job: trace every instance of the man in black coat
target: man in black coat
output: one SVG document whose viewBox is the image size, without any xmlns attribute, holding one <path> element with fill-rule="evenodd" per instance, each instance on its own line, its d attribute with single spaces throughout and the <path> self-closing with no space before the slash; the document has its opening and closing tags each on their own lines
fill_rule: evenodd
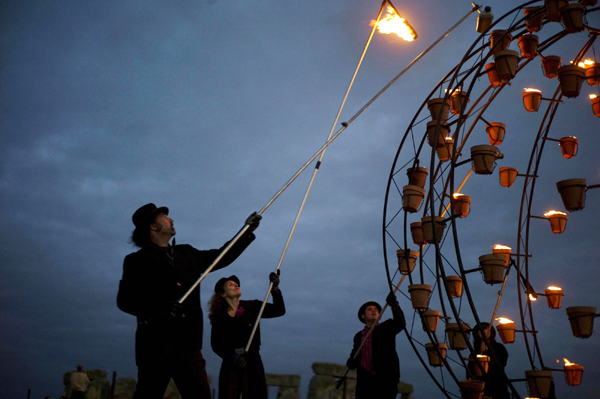
<svg viewBox="0 0 600 399">
<path fill-rule="evenodd" d="M 168 243 L 176 233 L 172 219 L 168 217 L 168 207 L 157 207 L 151 203 L 140 207 L 132 217 L 135 229 L 132 235 L 132 242 L 142 249 L 126 256 L 117 299 L 118 308 L 137 317 L 136 346 L 136 363 L 138 367 L 138 380 L 134 399 L 161 399 L 172 377 L 183 399 L 211 398 L 202 351 L 203 316 L 200 304 L 200 290 L 198 285 L 183 303 L 178 302 L 228 244 L 219 249 L 200 251 L 189 245 L 172 245 Z M 253 232 L 258 226 L 261 216 L 254 213 L 246 222 L 249 226 L 247 231 L 226 254 L 213 270 L 223 268 L 232 263 L 255 238 Z"/>
<path fill-rule="evenodd" d="M 404 315 L 392 291 L 386 299 L 387 304 L 392 308 L 393 318 L 375 326 L 370 336 L 366 338 L 371 327 L 378 322 L 382 307 L 376 302 L 367 302 L 361 306 L 358 312 L 358 319 L 365 324 L 365 328 L 356 334 L 353 341 L 354 345 L 350 357 L 347 362 L 347 366 L 351 369 L 357 369 L 357 382 L 355 394 L 355 399 L 367 399 L 376 398 L 380 399 L 395 398 L 398 392 L 397 385 L 400 379 L 399 360 L 396 350 L 396 335 L 404 329 L 406 324 Z M 360 353 L 356 354 L 361 343 L 367 338 L 361 349 Z"/>
</svg>

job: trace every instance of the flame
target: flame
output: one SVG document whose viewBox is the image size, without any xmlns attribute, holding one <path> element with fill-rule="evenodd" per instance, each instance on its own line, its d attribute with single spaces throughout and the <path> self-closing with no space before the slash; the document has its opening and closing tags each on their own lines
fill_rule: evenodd
<svg viewBox="0 0 600 399">
<path fill-rule="evenodd" d="M 556 211 L 552 210 L 544 214 L 545 217 L 550 217 L 558 215 L 565 215 L 566 217 L 566 213 L 558 211 Z"/>
<path fill-rule="evenodd" d="M 512 250 L 512 248 L 508 246 L 505 246 L 500 244 L 496 244 L 493 248 L 493 249 L 498 250 L 503 250 L 501 249 L 508 250 Z"/>
<path fill-rule="evenodd" d="M 450 144 L 453 143 L 453 138 L 451 137 L 445 137 L 446 144 Z"/>
<path fill-rule="evenodd" d="M 487 361 L 488 356 L 486 355 L 476 354 L 478 355 L 476 355 L 478 359 L 483 359 L 481 360 L 485 359 Z"/>
<path fill-rule="evenodd" d="M 410 42 L 416 39 L 417 35 L 413 28 L 409 25 L 407 21 L 395 12 L 394 8 L 388 6 L 388 14 L 376 24 L 380 33 L 389 34 L 393 33 L 405 40 Z M 371 20 L 370 26 L 374 25 L 377 21 Z"/>
<path fill-rule="evenodd" d="M 562 288 L 553 286 L 549 286 L 548 288 L 547 286 L 547 290 L 556 291 L 562 291 Z"/>
<path fill-rule="evenodd" d="M 515 323 L 511 320 L 503 317 L 499 317 L 499 318 L 494 319 L 500 323 L 498 324 L 502 324 Z"/>
<path fill-rule="evenodd" d="M 524 91 L 527 92 L 534 92 L 541 93 L 541 90 L 536 89 L 532 88 L 524 88 Z"/>
<path fill-rule="evenodd" d="M 454 193 L 453 195 L 454 199 L 456 199 L 460 197 L 464 197 L 467 195 L 460 193 Z"/>
<path fill-rule="evenodd" d="M 596 94 L 590 94 L 589 97 L 590 99 L 594 99 L 598 97 L 597 96 Z"/>
<path fill-rule="evenodd" d="M 537 301 L 537 298 L 532 295 L 534 294 L 529 294 L 529 297 L 530 301 Z"/>
<path fill-rule="evenodd" d="M 571 363 L 568 359 L 564 358 L 563 359 L 565 363 L 565 366 L 569 366 L 578 365 L 575 363 Z"/>
<path fill-rule="evenodd" d="M 587 68 L 595 66 L 595 62 L 590 59 L 586 59 L 585 61 L 581 62 L 578 63 L 578 66 L 582 68 Z"/>
</svg>

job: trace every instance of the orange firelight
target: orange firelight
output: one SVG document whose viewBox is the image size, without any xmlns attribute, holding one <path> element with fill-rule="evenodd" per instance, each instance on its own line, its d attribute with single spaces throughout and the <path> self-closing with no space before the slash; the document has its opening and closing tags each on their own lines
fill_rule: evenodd
<svg viewBox="0 0 600 399">
<path fill-rule="evenodd" d="M 511 320 L 503 317 L 499 317 L 499 318 L 494 319 L 500 323 L 498 324 L 502 324 L 515 323 Z"/>
<path fill-rule="evenodd" d="M 524 88 L 524 91 L 527 92 L 534 92 L 541 93 L 541 90 L 536 89 L 532 88 Z"/>
<path fill-rule="evenodd" d="M 416 32 L 406 20 L 399 15 L 393 7 L 388 6 L 388 14 L 377 23 L 377 26 L 380 33 L 389 34 L 394 34 L 403 39 L 410 42 L 415 40 L 418 36 Z M 370 26 L 374 25 L 377 21 L 371 20 Z"/>
<path fill-rule="evenodd" d="M 582 68 L 588 68 L 595 65 L 595 63 L 594 61 L 590 59 L 586 59 L 585 61 L 581 62 L 578 63 L 578 66 Z"/>
</svg>

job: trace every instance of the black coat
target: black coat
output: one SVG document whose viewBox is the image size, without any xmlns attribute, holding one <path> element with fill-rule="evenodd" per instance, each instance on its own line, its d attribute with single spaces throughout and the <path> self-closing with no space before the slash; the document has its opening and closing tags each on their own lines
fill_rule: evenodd
<svg viewBox="0 0 600 399">
<path fill-rule="evenodd" d="M 119 309 L 137 317 L 138 325 L 136 336 L 136 363 L 159 361 L 172 353 L 180 353 L 202 349 L 203 314 L 200 304 L 200 290 L 197 286 L 182 304 L 179 316 L 175 317 L 169 315 L 170 303 L 179 300 L 228 244 L 219 249 L 200 251 L 189 245 L 178 245 L 164 249 L 152 243 L 137 251 L 130 254 L 124 259 L 123 276 L 118 289 L 117 304 Z M 255 238 L 254 233 L 247 233 L 230 249 L 213 270 L 224 268 L 235 260 Z"/>
<path fill-rule="evenodd" d="M 381 323 L 374 328 L 371 338 L 372 342 L 372 360 L 373 368 L 372 372 L 376 375 L 378 381 L 385 382 L 391 384 L 397 384 L 400 378 L 399 359 L 396 350 L 396 335 L 404 329 L 406 324 L 403 312 L 399 307 L 393 307 L 394 318 Z M 355 361 L 352 360 L 356 352 L 361 345 L 363 333 L 361 329 L 354 337 L 353 341 L 354 345 L 349 359 L 347 365 L 350 367 L 357 364 L 357 385 L 356 389 L 357 397 L 369 397 L 368 393 L 373 387 L 365 386 L 365 383 L 367 371 L 363 369 L 360 364 L 362 352 L 358 355 Z"/>
</svg>

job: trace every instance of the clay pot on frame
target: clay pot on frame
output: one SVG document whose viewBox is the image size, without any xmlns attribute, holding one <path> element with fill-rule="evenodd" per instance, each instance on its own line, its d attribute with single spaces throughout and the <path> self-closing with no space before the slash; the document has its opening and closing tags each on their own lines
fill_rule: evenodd
<svg viewBox="0 0 600 399">
<path fill-rule="evenodd" d="M 430 216 L 426 216 L 421 219 L 421 223 L 423 230 L 423 234 L 425 242 L 430 243 L 435 243 L 433 230 L 435 225 L 435 231 L 437 242 L 439 243 L 443 237 L 444 231 L 446 224 L 443 217 L 439 216 L 432 217 Z"/>
<path fill-rule="evenodd" d="M 593 112 L 596 117 L 600 117 L 600 97 L 599 97 L 595 95 L 590 95 L 591 104 L 592 106 Z"/>
<path fill-rule="evenodd" d="M 554 234 L 561 234 L 564 232 L 568 218 L 566 214 L 562 212 L 556 211 L 551 211 L 543 215 L 547 217 L 550 222 L 551 229 Z"/>
<path fill-rule="evenodd" d="M 467 107 L 466 106 L 469 100 L 467 93 L 463 91 L 459 90 L 455 90 L 450 97 L 450 110 L 453 115 L 460 115 L 463 106 Z"/>
<path fill-rule="evenodd" d="M 445 144 L 442 146 L 438 146 L 436 149 L 437 154 L 440 161 L 441 162 L 445 162 L 451 159 L 453 154 L 453 138 L 451 137 L 446 137 L 445 140 Z"/>
<path fill-rule="evenodd" d="M 546 17 L 548 21 L 552 22 L 556 22 L 560 21 L 559 9 L 568 3 L 566 0 L 545 0 Z"/>
<path fill-rule="evenodd" d="M 440 316 L 441 316 L 441 311 L 435 310 L 427 310 L 422 312 L 422 315 L 424 326 L 429 332 L 435 332 L 437 329 L 438 324 Z"/>
<path fill-rule="evenodd" d="M 567 179 L 556 183 L 556 185 L 566 210 L 570 212 L 581 210 L 585 207 L 585 202 L 587 182 L 586 179 Z"/>
<path fill-rule="evenodd" d="M 495 166 L 496 159 L 501 158 L 502 154 L 500 152 L 495 146 L 489 145 L 479 145 L 471 147 L 471 156 L 473 163 L 473 167 L 476 174 L 482 174 L 487 175 L 492 174 Z"/>
<path fill-rule="evenodd" d="M 562 62 L 562 57 L 554 55 L 550 55 L 542 58 L 542 67 L 544 72 L 544 76 L 549 79 L 553 79 L 558 77 L 558 71 L 560 67 Z"/>
<path fill-rule="evenodd" d="M 545 289 L 545 293 L 547 301 L 549 308 L 554 309 L 560 309 L 562 301 L 564 294 L 562 289 L 558 287 L 549 287 Z"/>
<path fill-rule="evenodd" d="M 482 269 L 484 281 L 488 284 L 492 285 L 498 283 L 502 283 L 504 279 L 504 274 L 506 267 L 506 258 L 504 254 L 487 254 L 479 257 L 479 263 Z"/>
<path fill-rule="evenodd" d="M 559 14 L 565 28 L 567 32 L 572 33 L 580 32 L 584 30 L 583 16 L 584 10 L 584 6 L 580 4 L 574 3 L 565 5 L 559 9 Z"/>
<path fill-rule="evenodd" d="M 569 98 L 573 98 L 578 96 L 584 79 L 585 79 L 585 69 L 581 67 L 574 65 L 567 65 L 560 67 L 558 72 L 559 74 L 558 78 L 559 78 L 560 85 L 563 95 Z"/>
<path fill-rule="evenodd" d="M 446 280 L 447 285 L 448 289 L 449 292 L 452 297 L 461 297 L 462 293 L 463 281 L 461 277 L 459 276 L 447 276 L 445 280 Z"/>
<path fill-rule="evenodd" d="M 564 158 L 569 159 L 573 158 L 576 155 L 578 146 L 578 138 L 571 136 L 567 137 L 559 138 L 559 144 Z"/>
<path fill-rule="evenodd" d="M 421 310 L 425 310 L 428 308 L 429 300 L 432 289 L 432 285 L 422 284 L 412 284 L 408 286 L 408 290 L 411 298 L 413 309 Z"/>
<path fill-rule="evenodd" d="M 513 186 L 515 181 L 518 174 L 518 170 L 517 168 L 507 167 L 500 167 L 499 169 L 500 183 L 502 187 L 511 187 Z"/>
<path fill-rule="evenodd" d="M 522 93 L 523 101 L 526 111 L 531 112 L 538 112 L 541 102 L 542 94 L 540 90 L 534 89 L 524 89 L 526 90 Z"/>
<path fill-rule="evenodd" d="M 406 251 L 402 249 L 398 249 L 397 252 L 398 266 L 400 274 L 408 274 L 413 271 L 415 264 L 419 254 L 418 252 L 411 250 Z"/>
<path fill-rule="evenodd" d="M 427 101 L 428 110 L 429 110 L 433 121 L 437 121 L 439 116 L 442 121 L 446 121 L 448 117 L 448 113 L 449 105 L 447 102 L 444 102 L 444 98 L 433 98 Z"/>
<path fill-rule="evenodd" d="M 490 32 L 490 45 L 492 53 L 496 53 L 500 51 L 508 49 L 509 46 L 512 40 L 512 35 L 505 30 L 494 30 Z"/>
<path fill-rule="evenodd" d="M 585 68 L 585 72 L 588 85 L 592 86 L 596 86 L 600 84 L 600 65 L 599 65 L 595 63 Z"/>
<path fill-rule="evenodd" d="M 543 399 L 548 398 L 550 392 L 550 388 L 552 384 L 552 370 L 527 370 L 525 373 L 530 396 L 533 397 Z"/>
<path fill-rule="evenodd" d="M 462 399 L 482 399 L 483 397 L 485 383 L 486 382 L 472 379 L 463 380 L 459 381 L 459 386 L 462 393 Z"/>
<path fill-rule="evenodd" d="M 537 32 L 541 30 L 543 19 L 546 13 L 545 9 L 542 7 L 527 7 L 523 9 L 526 20 L 526 27 L 527 31 L 532 32 Z"/>
<path fill-rule="evenodd" d="M 496 325 L 496 329 L 501 339 L 504 344 L 513 343 L 515 342 L 515 338 L 516 326 L 514 322 L 509 322 L 511 323 L 507 323 Z"/>
<path fill-rule="evenodd" d="M 422 245 L 426 243 L 425 239 L 424 238 L 423 228 L 421 222 L 414 222 L 410 224 L 410 226 L 411 236 L 414 244 L 421 246 Z"/>
<path fill-rule="evenodd" d="M 566 309 L 573 335 L 579 338 L 589 338 L 593 332 L 593 324 L 596 313 L 596 307 L 578 306 L 576 307 L 569 307 Z"/>
<path fill-rule="evenodd" d="M 493 61 L 492 63 L 490 63 L 486 64 L 485 69 L 489 80 L 491 85 L 495 87 L 502 85 L 502 81 L 498 75 L 496 65 Z"/>
<path fill-rule="evenodd" d="M 412 213 L 417 212 L 420 207 L 425 195 L 426 191 L 418 186 L 414 185 L 407 185 L 403 187 L 403 209 L 408 212 Z"/>
<path fill-rule="evenodd" d="M 409 181 L 408 185 L 415 185 L 421 188 L 424 188 L 426 180 L 428 173 L 428 169 L 425 167 L 418 167 L 416 168 L 411 168 L 407 169 L 407 174 Z"/>
<path fill-rule="evenodd" d="M 582 375 L 584 370 L 584 366 L 576 364 L 566 364 L 564 368 L 565 378 L 567 385 L 572 386 L 577 386 L 581 385 L 582 379 Z"/>
<path fill-rule="evenodd" d="M 448 338 L 448 342 L 451 349 L 458 350 L 467 349 L 467 341 L 469 337 L 469 332 L 472 328 L 466 323 L 462 323 L 462 327 L 465 331 L 465 335 L 462 334 L 458 323 L 447 323 L 445 330 Z"/>
<path fill-rule="evenodd" d="M 438 147 L 443 147 L 445 144 L 445 138 L 450 134 L 450 129 L 447 123 L 441 123 L 439 130 L 437 134 L 437 144 L 435 144 Z M 428 144 L 433 147 L 436 139 L 436 133 L 437 121 L 431 121 L 427 123 L 427 130 Z"/>
<path fill-rule="evenodd" d="M 471 367 L 473 371 L 474 376 L 481 377 L 485 375 L 488 371 L 489 367 L 490 357 L 485 355 L 477 355 L 477 359 L 481 365 L 483 369 L 483 371 L 476 365 L 474 360 L 471 357 L 469 360 L 470 363 L 473 363 Z"/>
<path fill-rule="evenodd" d="M 445 358 L 447 350 L 447 344 L 443 343 L 426 343 L 425 346 L 428 356 L 430 366 L 435 367 L 443 367 L 443 359 Z M 439 350 L 439 355 L 438 353 Z"/>
<path fill-rule="evenodd" d="M 519 55 L 516 51 L 510 50 L 502 50 L 494 53 L 494 62 L 496 66 L 496 71 L 497 75 L 500 79 L 504 79 L 509 80 L 515 77 L 517 68 L 519 61 Z"/>
<path fill-rule="evenodd" d="M 522 58 L 531 59 L 535 58 L 537 54 L 537 51 L 539 40 L 538 36 L 530 34 L 531 35 L 524 35 L 519 37 L 518 42 Z"/>
<path fill-rule="evenodd" d="M 500 145 L 503 141 L 505 135 L 506 125 L 500 122 L 492 122 L 486 127 L 486 131 L 491 145 Z"/>
</svg>

